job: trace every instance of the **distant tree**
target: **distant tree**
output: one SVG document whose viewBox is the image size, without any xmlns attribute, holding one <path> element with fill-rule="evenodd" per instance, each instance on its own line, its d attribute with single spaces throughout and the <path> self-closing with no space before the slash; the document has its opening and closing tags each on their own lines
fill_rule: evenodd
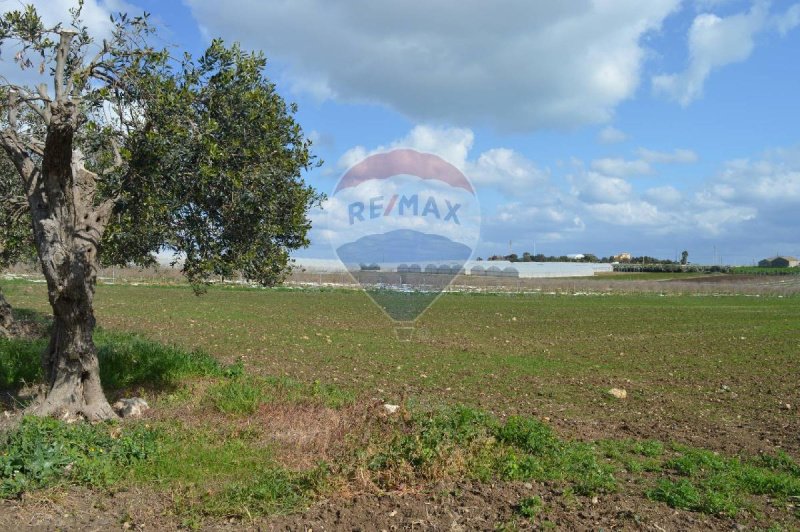
<svg viewBox="0 0 800 532">
<path fill-rule="evenodd" d="M 689 254 L 688 251 L 684 250 L 681 254 L 681 259 L 680 261 L 681 265 L 685 265 L 688 264 L 688 258 Z"/>
<path fill-rule="evenodd" d="M 176 61 L 168 51 L 151 47 L 152 28 L 147 17 L 113 16 L 111 38 L 96 44 L 81 21 L 79 0 L 70 26 L 46 27 L 33 6 L 5 13 L 0 21 L 0 45 L 5 56 L 13 48 L 18 65 L 49 73 L 51 86 L 30 87 L 3 81 L 0 86 L 3 115 L 0 119 L 0 143 L 19 175 L 12 201 L 3 201 L 0 210 L 4 219 L 29 217 L 29 227 L 46 281 L 54 320 L 50 342 L 41 359 L 48 391 L 32 412 L 39 415 L 68 414 L 97 419 L 116 417 L 102 390 L 93 335 L 95 324 L 93 302 L 98 264 L 153 264 L 155 252 L 169 248 L 182 258 L 182 271 L 200 292 L 210 276 L 230 276 L 236 271 L 267 286 L 280 281 L 287 271 L 289 251 L 307 245 L 308 211 L 321 197 L 302 181 L 302 172 L 315 164 L 309 145 L 294 117 L 297 108 L 286 104 L 263 73 L 265 58 L 215 41 L 197 61 L 186 55 Z"/>
<path fill-rule="evenodd" d="M 582 262 L 595 263 L 599 261 L 598 257 L 596 255 L 589 253 L 585 253 L 582 259 Z"/>
</svg>

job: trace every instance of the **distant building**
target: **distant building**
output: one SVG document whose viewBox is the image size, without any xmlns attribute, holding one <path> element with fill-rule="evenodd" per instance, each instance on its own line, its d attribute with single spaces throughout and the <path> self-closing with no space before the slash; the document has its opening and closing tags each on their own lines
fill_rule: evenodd
<svg viewBox="0 0 800 532">
<path fill-rule="evenodd" d="M 578 253 L 576 254 L 570 254 L 566 255 L 567 258 L 573 260 L 581 260 L 585 258 L 585 255 L 583 254 Z"/>
<path fill-rule="evenodd" d="M 762 260 L 758 262 L 759 267 L 772 268 L 777 268 L 796 267 L 800 265 L 800 261 L 796 257 L 788 256 L 776 256 L 768 258 Z"/>
<path fill-rule="evenodd" d="M 617 262 L 629 262 L 632 258 L 632 257 L 631 253 L 626 252 L 622 252 L 622 253 L 613 256 L 612 259 Z"/>
</svg>

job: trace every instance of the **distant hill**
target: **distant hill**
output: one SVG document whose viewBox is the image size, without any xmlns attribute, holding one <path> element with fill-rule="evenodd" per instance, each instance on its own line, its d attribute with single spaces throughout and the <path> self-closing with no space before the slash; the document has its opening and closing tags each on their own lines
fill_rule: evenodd
<svg viewBox="0 0 800 532">
<path fill-rule="evenodd" d="M 444 236 L 429 234 L 413 230 L 403 229 L 380 234 L 365 236 L 354 242 L 342 245 L 336 250 L 340 260 L 346 264 L 401 263 L 437 262 L 458 261 L 462 262 L 468 260 L 471 254 L 471 250 L 468 246 L 451 240 Z"/>
</svg>

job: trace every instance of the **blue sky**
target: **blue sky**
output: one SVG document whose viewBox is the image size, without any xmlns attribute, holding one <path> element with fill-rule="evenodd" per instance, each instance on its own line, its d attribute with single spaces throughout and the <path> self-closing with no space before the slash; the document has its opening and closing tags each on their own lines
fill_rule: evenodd
<svg viewBox="0 0 800 532">
<path fill-rule="evenodd" d="M 672 258 L 686 248 L 692 262 L 721 262 L 745 264 L 776 253 L 800 255 L 800 67 L 800 5 L 790 1 L 712 0 L 565 0 L 560 2 L 449 0 L 432 1 L 224 0 L 146 1 L 86 0 L 86 16 L 100 24 L 109 11 L 152 12 L 165 42 L 198 54 L 213 36 L 264 51 L 270 61 L 268 73 L 286 99 L 299 103 L 298 118 L 326 165 L 307 176 L 309 182 L 327 194 L 346 167 L 371 151 L 401 145 L 437 153 L 459 167 L 476 185 L 484 213 L 478 255 L 498 253 L 532 251 L 555 255 L 588 252 L 603 256 L 625 251 Z M 312 231 L 313 245 L 298 255 L 325 258 L 332 256 L 321 222 Z M 69 0 L 35 1 L 47 18 L 65 14 Z M 17 0 L 3 0 L 0 8 L 16 8 Z"/>
</svg>

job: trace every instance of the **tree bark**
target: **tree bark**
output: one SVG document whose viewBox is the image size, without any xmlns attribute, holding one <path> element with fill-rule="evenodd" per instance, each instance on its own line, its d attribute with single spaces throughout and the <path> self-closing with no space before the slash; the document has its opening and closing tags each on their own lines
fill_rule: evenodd
<svg viewBox="0 0 800 532">
<path fill-rule="evenodd" d="M 90 421 L 117 417 L 102 391 L 96 348 L 93 341 L 95 322 L 93 303 L 96 280 L 98 248 L 111 210 L 110 202 L 95 206 L 96 175 L 85 169 L 82 154 L 72 146 L 77 112 L 73 103 L 54 104 L 45 143 L 40 190 L 30 197 L 36 246 L 47 285 L 54 321 L 50 342 L 41 359 L 47 391 L 43 399 L 30 409 L 33 414 L 63 417 L 84 417 Z"/>
<path fill-rule="evenodd" d="M 7 338 L 13 336 L 14 322 L 11 306 L 6 301 L 1 290 L 0 293 L 0 338 L 4 337 Z"/>
<path fill-rule="evenodd" d="M 30 413 L 73 418 L 80 416 L 93 421 L 117 417 L 102 392 L 96 348 L 93 341 L 95 322 L 93 306 L 99 246 L 115 200 L 99 201 L 96 197 L 98 176 L 85 168 L 82 153 L 73 144 L 81 113 L 79 96 L 74 90 L 73 73 L 67 73 L 70 45 L 76 32 L 63 30 L 57 47 L 54 71 L 55 97 L 52 101 L 46 94 L 46 88 L 40 87 L 41 107 L 33 106 L 46 125 L 46 135 L 43 144 L 26 140 L 27 132 L 20 134 L 17 125 L 17 108 L 20 104 L 19 89 L 14 88 L 8 92 L 9 127 L 0 131 L 0 142 L 21 176 L 31 216 L 35 244 L 47 285 L 54 321 L 50 343 L 41 358 L 47 391 L 40 401 L 29 408 Z"/>
</svg>

